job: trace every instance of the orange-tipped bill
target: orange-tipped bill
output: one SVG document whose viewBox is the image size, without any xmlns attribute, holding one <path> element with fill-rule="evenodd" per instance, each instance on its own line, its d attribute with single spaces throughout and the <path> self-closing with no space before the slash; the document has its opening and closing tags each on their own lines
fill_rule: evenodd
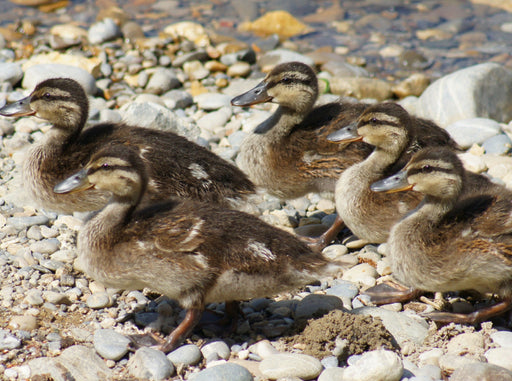
<svg viewBox="0 0 512 381">
<path fill-rule="evenodd" d="M 231 104 L 234 106 L 238 106 L 243 107 L 252 105 L 271 101 L 272 97 L 267 93 L 267 84 L 263 81 L 256 86 L 252 89 L 236 97 L 231 100 Z"/>
<path fill-rule="evenodd" d="M 12 103 L 6 105 L 0 109 L 0 115 L 5 116 L 26 116 L 33 115 L 37 112 L 31 109 L 30 104 L 31 100 L 31 96 L 27 96 L 29 97 L 24 98 Z"/>
<path fill-rule="evenodd" d="M 76 192 L 86 190 L 91 188 L 95 185 L 89 182 L 87 172 L 85 169 L 83 169 L 69 177 L 58 184 L 54 188 L 54 192 L 59 194 L 63 194 Z"/>
<path fill-rule="evenodd" d="M 363 136 L 358 135 L 357 130 L 357 123 L 351 123 L 343 128 L 328 135 L 327 138 L 328 141 L 339 143 L 348 143 L 358 141 L 363 141 Z"/>
<path fill-rule="evenodd" d="M 409 184 L 407 180 L 407 171 L 403 170 L 395 174 L 382 180 L 376 182 L 371 185 L 371 190 L 375 192 L 394 193 L 396 192 L 412 190 L 414 185 L 415 184 Z"/>
</svg>

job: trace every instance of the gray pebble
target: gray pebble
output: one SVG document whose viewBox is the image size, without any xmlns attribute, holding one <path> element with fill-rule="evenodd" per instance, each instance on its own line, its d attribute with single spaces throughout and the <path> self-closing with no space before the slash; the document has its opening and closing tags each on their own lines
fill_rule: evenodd
<svg viewBox="0 0 512 381">
<path fill-rule="evenodd" d="M 347 281 L 339 280 L 335 280 L 332 286 L 326 290 L 326 295 L 332 295 L 340 297 L 346 297 L 352 299 L 359 293 L 359 287 L 355 284 L 351 282 Z"/>
<path fill-rule="evenodd" d="M 17 338 L 9 333 L 9 331 L 5 330 L 0 330 L 0 350 L 9 350 L 19 348 L 21 345 L 21 341 Z"/>
<path fill-rule="evenodd" d="M 70 304 L 70 302 L 68 298 L 65 294 L 53 291 L 43 291 L 43 297 L 46 302 L 51 303 L 56 305 L 61 304 Z"/>
<path fill-rule="evenodd" d="M 493 154 L 500 155 L 508 153 L 512 147 L 512 142 L 510 138 L 505 134 L 501 134 L 490 137 L 483 142 L 482 146 L 487 154 Z"/>
<path fill-rule="evenodd" d="M 43 304 L 44 300 L 42 296 L 42 291 L 35 289 L 30 289 L 32 290 L 28 290 L 24 299 L 24 301 L 30 305 L 35 306 L 39 306 Z"/>
<path fill-rule="evenodd" d="M 500 348 L 492 348 L 485 352 L 485 358 L 487 359 L 488 363 L 496 365 L 512 371 L 512 347 L 502 347 Z"/>
<path fill-rule="evenodd" d="M 512 332 L 510 331 L 499 331 L 491 334 L 490 336 L 494 343 L 495 343 L 502 347 L 507 347 L 512 348 Z"/>
<path fill-rule="evenodd" d="M 310 294 L 300 301 L 296 308 L 295 313 L 295 319 L 299 319 L 310 318 L 316 316 L 320 314 L 324 314 L 332 310 L 337 309 L 343 309 L 343 303 L 341 299 L 336 296 L 332 295 Z"/>
<path fill-rule="evenodd" d="M 213 353 L 217 354 L 219 358 L 226 359 L 230 357 L 231 352 L 229 346 L 223 341 L 218 340 L 220 341 L 214 341 L 204 345 L 201 349 L 201 352 L 205 358 L 209 358 L 212 353 Z"/>
<path fill-rule="evenodd" d="M 45 239 L 34 243 L 30 245 L 30 249 L 34 252 L 38 252 L 44 254 L 51 254 L 55 252 L 59 249 L 60 245 L 60 241 L 56 238 L 52 238 L 48 239 Z"/>
<path fill-rule="evenodd" d="M 0 62 L 0 83 L 7 82 L 14 86 L 17 83 L 22 79 L 23 75 L 23 71 L 21 67 L 18 63 Z"/>
<path fill-rule="evenodd" d="M 459 120 L 447 126 L 446 130 L 457 143 L 463 148 L 468 148 L 475 144 L 481 144 L 488 139 L 498 134 L 501 129 L 500 124 L 493 120 L 484 118 L 474 118 L 468 119 Z"/>
<path fill-rule="evenodd" d="M 366 380 L 376 380 L 397 381 L 401 379 L 404 370 L 402 361 L 397 353 L 390 351 L 381 349 L 363 353 L 352 365 L 350 365 L 345 369 L 343 377 L 347 380 L 361 381 Z"/>
<path fill-rule="evenodd" d="M 98 354 L 104 358 L 116 361 L 122 358 L 128 352 L 130 343 L 130 339 L 115 331 L 111 329 L 99 329 L 94 332 L 93 342 L 95 350 Z"/>
<path fill-rule="evenodd" d="M 188 107 L 193 104 L 193 98 L 188 92 L 181 90 L 172 90 L 160 96 L 167 108 L 174 109 L 183 109 Z"/>
<path fill-rule="evenodd" d="M 130 359 L 127 364 L 127 368 L 132 376 L 145 379 L 158 380 L 162 380 L 171 376 L 174 372 L 174 367 L 163 352 L 151 348 L 143 347 L 136 351 L 134 355 Z"/>
<path fill-rule="evenodd" d="M 278 379 L 284 377 L 288 377 L 292 376 L 301 378 L 306 380 L 313 379 L 319 376 L 323 368 L 323 367 L 319 360 L 309 355 L 294 353 L 281 353 L 263 359 L 259 366 L 261 373 L 266 377 L 272 379 Z"/>
<path fill-rule="evenodd" d="M 323 370 L 318 379 L 318 381 L 346 381 L 343 377 L 344 372 L 344 368 L 335 367 L 337 368 L 327 368 Z"/>
<path fill-rule="evenodd" d="M 157 68 L 150 78 L 146 86 L 146 91 L 151 93 L 160 95 L 170 90 L 182 86 L 180 81 L 173 70 L 169 69 L 161 68 Z"/>
<path fill-rule="evenodd" d="M 51 63 L 53 64 L 36 64 L 29 67 L 26 71 L 22 81 L 22 87 L 28 89 L 33 89 L 36 85 L 44 80 L 51 78 L 66 77 L 74 79 L 83 86 L 87 94 L 94 95 L 97 90 L 95 78 L 88 72 L 80 67 L 63 64 Z"/>
<path fill-rule="evenodd" d="M 465 365 L 456 369 L 450 377 L 450 381 L 470 381 L 493 380 L 508 381 L 512 380 L 512 372 L 502 367 L 496 365 L 480 362 L 474 363 Z"/>
<path fill-rule="evenodd" d="M 240 365 L 232 363 L 224 363 L 207 368 L 197 373 L 191 374 L 189 380 L 192 381 L 252 381 L 253 379 L 252 375 L 247 369 Z"/>
<path fill-rule="evenodd" d="M 228 95 L 208 92 L 209 93 L 205 93 L 197 95 L 193 98 L 195 103 L 197 103 L 198 107 L 206 111 L 212 111 L 217 110 L 223 107 L 231 107 L 230 101 L 232 97 Z"/>
<path fill-rule="evenodd" d="M 329 356 L 327 357 L 326 357 L 321 360 L 321 364 L 322 364 L 324 368 L 331 368 L 338 367 L 339 363 L 338 358 L 335 356 Z"/>
<path fill-rule="evenodd" d="M 175 366 L 182 365 L 193 365 L 197 364 L 201 360 L 202 356 L 201 350 L 197 346 L 193 344 L 187 344 L 189 345 L 184 345 L 176 349 L 168 354 L 167 357 Z"/>
<path fill-rule="evenodd" d="M 42 233 L 41 232 L 41 227 L 38 225 L 32 225 L 27 231 L 27 238 L 36 240 L 38 241 L 42 239 L 43 237 Z"/>
<path fill-rule="evenodd" d="M 100 44 L 104 42 L 108 41 L 121 36 L 121 31 L 119 27 L 112 18 L 106 18 L 90 26 L 88 33 L 88 39 L 91 44 Z"/>
<path fill-rule="evenodd" d="M 7 219 L 6 224 L 14 227 L 18 230 L 22 230 L 34 225 L 46 225 L 49 221 L 48 217 L 41 215 L 35 215 L 37 216 L 17 217 L 11 217 Z"/>
<path fill-rule="evenodd" d="M 87 298 L 87 302 L 86 303 L 89 308 L 98 309 L 104 308 L 110 305 L 111 301 L 109 295 L 105 292 L 99 292 L 92 294 Z"/>
</svg>

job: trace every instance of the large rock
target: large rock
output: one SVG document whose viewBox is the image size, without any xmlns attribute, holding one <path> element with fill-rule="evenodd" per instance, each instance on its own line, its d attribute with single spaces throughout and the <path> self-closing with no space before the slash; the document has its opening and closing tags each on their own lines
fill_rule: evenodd
<svg viewBox="0 0 512 381">
<path fill-rule="evenodd" d="M 179 118 L 176 114 L 164 107 L 152 102 L 139 103 L 135 102 L 124 104 L 120 109 L 121 114 L 122 112 L 123 119 L 127 124 L 161 130 L 174 132 L 186 137 L 190 140 L 195 142 L 200 133 L 199 128 L 195 125 L 190 124 Z"/>
<path fill-rule="evenodd" d="M 440 125 L 444 127 L 458 120 L 478 117 L 489 118 L 501 122 L 509 122 L 512 118 L 512 71 L 507 69 L 496 63 L 485 63 L 462 69 L 443 77 L 431 84 L 420 97 L 416 105 L 416 111 L 419 116 L 433 120 Z"/>
<path fill-rule="evenodd" d="M 27 69 L 23 78 L 22 85 L 23 88 L 33 90 L 37 84 L 47 79 L 54 78 L 70 78 L 75 80 L 82 85 L 87 93 L 91 95 L 95 95 L 97 90 L 94 77 L 84 69 L 74 66 L 62 64 L 38 64 L 31 66 Z"/>
</svg>

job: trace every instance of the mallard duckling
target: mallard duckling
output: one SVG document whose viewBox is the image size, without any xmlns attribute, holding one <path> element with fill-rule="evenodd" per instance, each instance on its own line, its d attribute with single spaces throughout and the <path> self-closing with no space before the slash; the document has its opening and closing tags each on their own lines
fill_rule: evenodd
<svg viewBox="0 0 512 381">
<path fill-rule="evenodd" d="M 241 212 L 193 200 L 172 200 L 142 208 L 137 208 L 146 187 L 147 177 L 144 166 L 138 154 L 122 146 L 110 146 L 96 153 L 81 171 L 56 186 L 55 191 L 61 193 L 75 191 L 92 187 L 113 193 L 111 201 L 85 224 L 78 236 L 79 258 L 86 273 L 106 286 L 124 289 L 140 289 L 148 287 L 178 301 L 187 311 L 185 319 L 171 334 L 162 348 L 165 352 L 172 350 L 183 340 L 197 323 L 207 302 L 237 301 L 272 295 L 299 287 L 339 269 L 337 265 L 330 262 L 321 255 L 312 252 L 306 245 L 290 234 L 267 224 L 255 216 Z"/>
<path fill-rule="evenodd" d="M 231 103 L 236 106 L 248 106 L 259 103 L 272 102 L 279 105 L 274 114 L 258 126 L 243 142 L 239 156 L 240 166 L 255 184 L 265 189 L 271 194 L 282 199 L 293 199 L 304 195 L 309 192 L 334 192 L 335 183 L 345 169 L 367 157 L 371 151 L 371 146 L 360 142 L 340 146 L 327 141 L 327 134 L 357 118 L 367 105 L 360 103 L 352 103 L 334 102 L 315 107 L 314 105 L 318 97 L 318 80 L 312 68 L 300 62 L 290 62 L 276 66 L 261 83 L 247 92 L 232 99 Z"/>
<path fill-rule="evenodd" d="M 400 281 L 419 290 L 443 292 L 473 289 L 481 293 L 496 293 L 502 298 L 501 302 L 490 307 L 478 310 L 470 314 L 457 314 L 445 312 L 436 312 L 426 315 L 436 321 L 475 324 L 510 308 L 512 299 L 512 192 L 497 184 L 488 191 L 468 191 L 473 185 L 467 180 L 469 173 L 465 171 L 457 155 L 448 149 L 436 147 L 422 150 L 415 154 L 401 172 L 372 185 L 372 190 L 380 192 L 394 192 L 402 190 L 412 190 L 424 196 L 419 205 L 392 227 L 388 243 L 393 275 Z"/>
<path fill-rule="evenodd" d="M 59 78 L 42 81 L 28 97 L 0 108 L 0 115 L 9 116 L 35 115 L 50 122 L 53 126 L 46 134 L 44 141 L 31 149 L 24 164 L 24 182 L 33 199 L 45 208 L 62 212 L 87 211 L 97 210 L 106 204 L 109 195 L 103 191 L 95 190 L 78 194 L 54 194 L 53 187 L 87 162 L 91 155 L 99 148 L 108 144 L 121 144 L 136 149 L 148 167 L 149 185 L 144 201 L 165 199 L 173 195 L 220 203 L 230 199 L 239 200 L 254 191 L 254 186 L 244 173 L 237 168 L 206 149 L 174 133 L 116 123 L 101 123 L 84 129 L 88 115 L 88 101 L 85 91 L 75 80 L 64 78 Z"/>
<path fill-rule="evenodd" d="M 352 166 L 342 173 L 336 185 L 335 200 L 338 217 L 332 227 L 317 240 L 316 247 L 321 248 L 333 240 L 345 224 L 359 239 L 372 243 L 383 243 L 387 241 L 390 229 L 403 215 L 414 208 L 422 198 L 416 193 L 398 194 L 380 194 L 371 191 L 370 185 L 390 173 L 402 168 L 414 152 L 423 147 L 430 146 L 446 146 L 456 149 L 457 145 L 446 131 L 429 121 L 413 117 L 398 104 L 389 102 L 373 105 L 367 108 L 355 122 L 330 135 L 329 140 L 342 142 L 363 141 L 375 147 L 374 151 L 363 161 Z"/>
</svg>

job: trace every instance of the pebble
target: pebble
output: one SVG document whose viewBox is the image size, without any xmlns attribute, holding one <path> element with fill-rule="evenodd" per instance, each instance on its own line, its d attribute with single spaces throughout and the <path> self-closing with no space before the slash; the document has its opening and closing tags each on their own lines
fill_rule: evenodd
<svg viewBox="0 0 512 381">
<path fill-rule="evenodd" d="M 45 64 L 37 64 L 29 67 L 25 72 L 22 83 L 23 88 L 33 90 L 36 85 L 45 80 L 50 78 L 65 77 L 74 79 L 83 86 L 87 94 L 92 95 L 96 93 L 97 89 L 94 77 L 87 71 L 79 67 L 65 64 L 53 63 L 49 63 Z"/>
<path fill-rule="evenodd" d="M 223 107 L 230 107 L 231 96 L 223 94 L 212 93 L 208 92 L 209 93 L 205 93 L 197 95 L 193 98 L 194 101 L 200 109 L 207 111 L 212 111 L 217 110 Z"/>
<path fill-rule="evenodd" d="M 9 331 L 5 330 L 0 330 L 0 349 L 1 351 L 5 350 L 9 350 L 19 348 L 21 345 L 21 341 L 17 338 L 9 333 Z"/>
<path fill-rule="evenodd" d="M 58 250 L 60 246 L 60 242 L 58 239 L 54 238 L 49 238 L 51 239 L 47 239 L 41 240 L 30 245 L 30 249 L 34 252 L 38 252 L 44 254 L 50 254 L 54 253 Z"/>
<path fill-rule="evenodd" d="M 203 370 L 197 373 L 190 375 L 189 380 L 192 381 L 251 381 L 254 379 L 250 372 L 244 367 L 240 365 L 229 363 L 221 363 L 221 364 L 210 367 Z"/>
<path fill-rule="evenodd" d="M 497 344 L 502 347 L 512 348 L 512 332 L 510 331 L 499 331 L 491 334 L 490 336 L 493 342 Z"/>
<path fill-rule="evenodd" d="M 326 295 L 334 295 L 340 297 L 340 298 L 345 297 L 352 299 L 359 293 L 359 287 L 355 284 L 351 282 L 347 281 L 339 280 L 335 280 L 332 286 L 326 290 Z"/>
<path fill-rule="evenodd" d="M 428 324 L 424 319 L 417 317 L 412 317 L 404 312 L 396 312 L 374 307 L 364 307 L 353 310 L 352 313 L 370 315 L 374 317 L 380 317 L 385 327 L 393 336 L 400 346 L 409 341 L 421 346 L 428 335 Z"/>
<path fill-rule="evenodd" d="M 99 309 L 104 308 L 110 306 L 111 304 L 111 300 L 109 296 L 106 292 L 100 292 L 92 294 L 87 298 L 86 304 L 87 303 L 88 308 Z"/>
<path fill-rule="evenodd" d="M 94 332 L 93 343 L 95 349 L 98 354 L 104 358 L 117 361 L 118 360 L 125 356 L 128 352 L 131 341 L 130 339 L 115 331 L 111 329 L 99 329 Z"/>
<path fill-rule="evenodd" d="M 319 360 L 311 356 L 297 353 L 283 353 L 270 356 L 262 360 L 259 366 L 260 370 L 265 377 L 274 380 L 286 377 L 298 377 L 305 380 L 313 379 L 319 376 L 323 368 L 323 367 Z"/>
<path fill-rule="evenodd" d="M 510 138 L 505 134 L 501 134 L 492 136 L 484 141 L 482 144 L 482 146 L 487 154 L 491 154 L 502 155 L 507 153 L 511 150 L 512 146 L 512 142 Z"/>
<path fill-rule="evenodd" d="M 480 362 L 478 363 L 473 363 L 465 365 L 456 369 L 450 377 L 450 381 L 470 381 L 493 380 L 508 381 L 512 380 L 512 372 L 502 367 L 486 363 Z"/>
<path fill-rule="evenodd" d="M 458 335 L 451 339 L 446 348 L 448 354 L 457 355 L 462 355 L 472 351 L 479 350 L 477 349 L 483 350 L 484 344 L 484 340 L 483 336 L 479 333 L 472 332 L 470 333 L 465 333 Z"/>
<path fill-rule="evenodd" d="M 465 356 L 451 355 L 447 354 L 439 357 L 439 366 L 444 373 L 451 374 L 454 370 L 470 364 L 478 363 L 478 361 L 474 359 Z"/>
<path fill-rule="evenodd" d="M 501 129 L 500 124 L 493 120 L 485 118 L 473 118 L 469 119 L 465 119 L 459 120 L 447 126 L 446 130 L 457 143 L 463 148 L 468 148 L 475 144 L 481 144 L 488 139 L 498 134 Z"/>
<path fill-rule="evenodd" d="M 6 224 L 12 226 L 18 230 L 22 230 L 26 229 L 31 226 L 36 225 L 43 225 L 48 223 L 49 221 L 48 217 L 41 215 L 35 215 L 37 216 L 17 217 L 11 217 L 7 219 Z"/>
<path fill-rule="evenodd" d="M 250 352 L 257 354 L 261 359 L 264 359 L 273 355 L 279 354 L 279 351 L 267 340 L 262 340 L 252 345 L 248 348 Z"/>
<path fill-rule="evenodd" d="M 328 245 L 325 249 L 322 250 L 322 255 L 323 255 L 331 260 L 335 261 L 338 260 L 342 260 L 342 257 L 346 255 L 348 253 L 348 249 L 346 246 L 339 244 Z"/>
<path fill-rule="evenodd" d="M 487 359 L 488 363 L 496 365 L 512 371 L 512 347 L 503 347 L 501 348 L 492 348 L 485 352 L 485 358 Z"/>
<path fill-rule="evenodd" d="M 344 370 L 343 376 L 343 380 L 362 381 L 397 381 L 401 379 L 404 370 L 402 361 L 396 353 L 388 350 L 375 350 L 364 353 Z"/>
<path fill-rule="evenodd" d="M 20 65 L 16 63 L 4 62 L 0 62 L 0 83 L 8 82 L 12 85 L 14 85 L 22 79 L 23 75 L 23 71 Z"/>
<path fill-rule="evenodd" d="M 9 323 L 9 327 L 14 328 L 12 329 L 27 331 L 31 331 L 37 328 L 38 326 L 37 322 L 37 318 L 34 316 L 28 315 L 24 315 L 22 316 L 13 316 L 10 321 Z"/>
<path fill-rule="evenodd" d="M 90 26 L 88 33 L 88 39 L 91 44 L 100 44 L 107 41 L 114 39 L 121 36 L 121 30 L 113 19 L 109 18 L 106 18 Z"/>
<path fill-rule="evenodd" d="M 348 270 L 343 273 L 342 279 L 348 281 L 355 283 L 360 283 L 366 286 L 371 287 L 376 284 L 376 278 L 378 277 L 378 273 L 374 267 L 367 263 L 362 263 L 355 266 Z"/>
<path fill-rule="evenodd" d="M 146 86 L 146 91 L 151 92 L 149 93 L 160 95 L 166 92 L 181 86 L 181 83 L 176 74 L 171 69 L 157 68 L 151 76 Z"/>
<path fill-rule="evenodd" d="M 202 354 L 200 349 L 196 345 L 192 344 L 186 344 L 188 345 L 183 345 L 168 354 L 167 357 L 171 363 L 175 366 L 184 365 L 188 366 L 189 365 L 196 365 L 202 358 Z"/>
<path fill-rule="evenodd" d="M 345 369 L 343 368 L 339 368 L 335 367 L 337 368 L 328 368 L 324 369 L 318 378 L 318 381 L 344 381 L 343 374 L 344 376 Z"/>
<path fill-rule="evenodd" d="M 204 345 L 201 349 L 201 352 L 204 358 L 207 359 L 214 355 L 219 356 L 217 357 L 226 360 L 230 358 L 231 351 L 228 345 L 223 341 L 214 341 Z"/>
<path fill-rule="evenodd" d="M 310 294 L 303 299 L 299 302 L 295 310 L 295 314 L 294 315 L 295 319 L 305 319 L 324 314 L 332 310 L 337 309 L 343 309 L 343 301 L 336 296 L 332 295 Z"/>
<path fill-rule="evenodd" d="M 163 380 L 171 376 L 174 372 L 174 367 L 163 352 L 158 350 L 146 347 L 139 348 L 130 359 L 127 364 L 127 368 L 132 376 L 144 379 L 159 380 Z"/>
</svg>

